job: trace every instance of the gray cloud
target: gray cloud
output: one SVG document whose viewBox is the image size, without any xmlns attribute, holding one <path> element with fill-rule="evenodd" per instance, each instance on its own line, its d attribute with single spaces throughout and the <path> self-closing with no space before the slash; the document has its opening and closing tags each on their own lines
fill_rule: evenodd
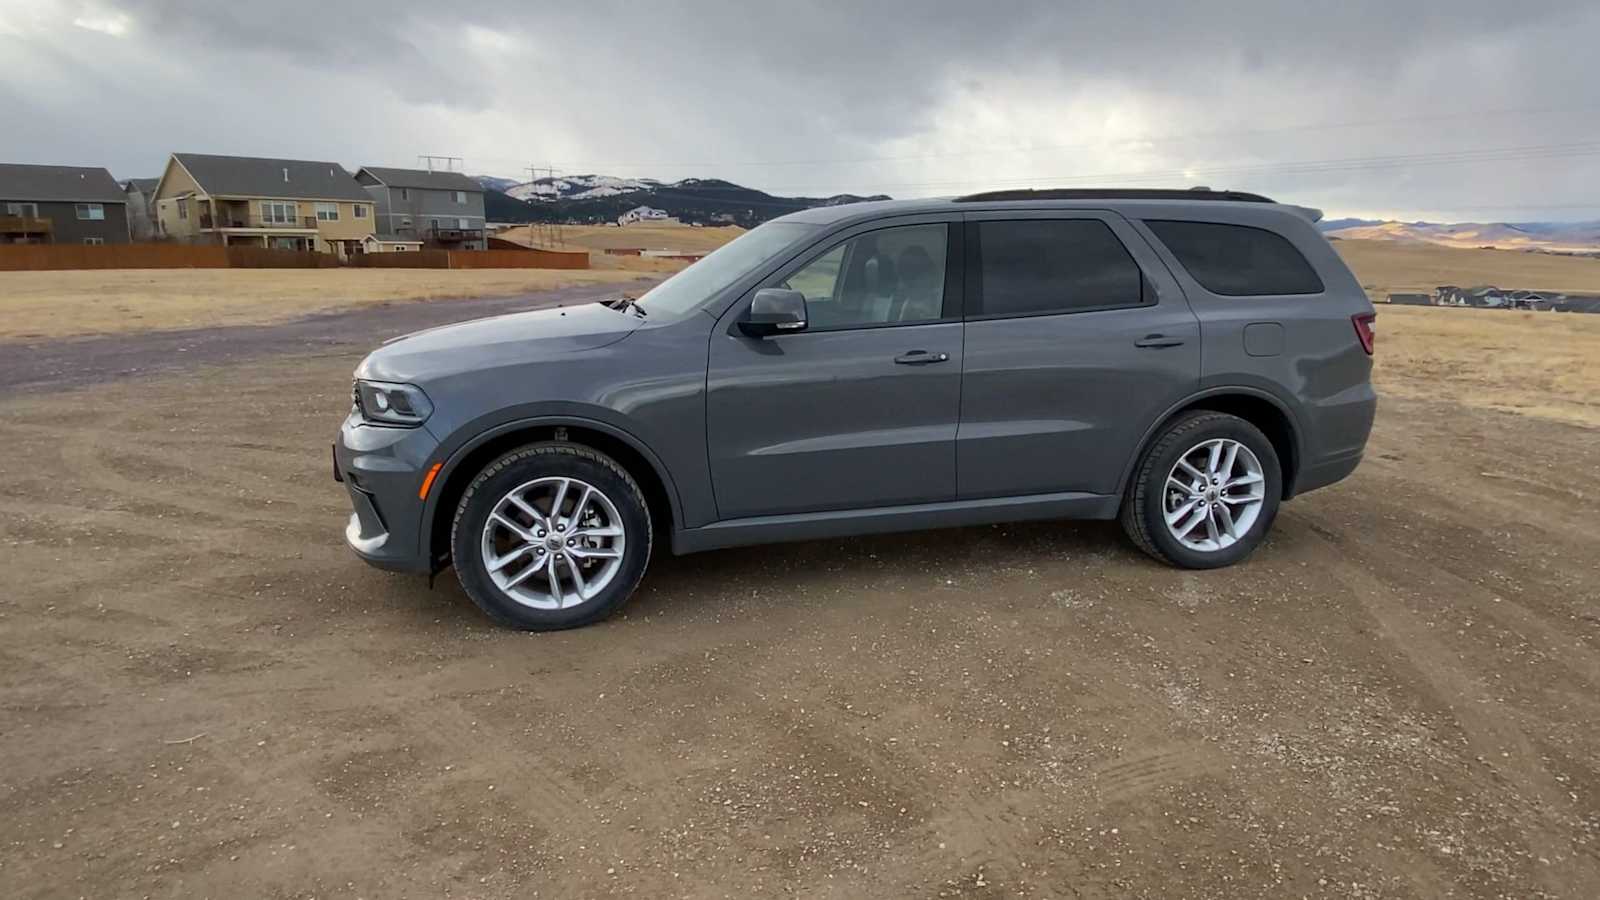
<svg viewBox="0 0 1600 900">
<path fill-rule="evenodd" d="M 620 175 L 721 177 L 783 193 L 884 192 L 902 196 L 1095 181 L 1148 185 L 1212 184 L 1259 190 L 1342 213 L 1465 219 L 1600 218 L 1600 103 L 1589 60 L 1600 34 L 1600 7 L 1584 2 L 1529 4 L 1459 0 L 1448 4 L 1239 2 L 1225 4 L 1012 2 L 816 3 L 810 6 L 667 2 L 441 6 L 434 0 L 252 4 L 160 0 L 0 1 L 0 54 L 28 74 L 0 85 L 0 158 L 105 165 L 121 177 L 155 173 L 170 150 L 277 155 L 408 165 L 422 152 L 460 155 L 471 171 L 515 176 L 530 162 Z"/>
</svg>

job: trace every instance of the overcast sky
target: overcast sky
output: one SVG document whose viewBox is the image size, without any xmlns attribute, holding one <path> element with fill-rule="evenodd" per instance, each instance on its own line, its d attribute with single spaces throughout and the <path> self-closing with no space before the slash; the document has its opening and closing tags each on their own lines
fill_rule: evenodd
<svg viewBox="0 0 1600 900">
<path fill-rule="evenodd" d="M 884 193 L 906 198 L 1025 186 L 1210 186 L 1253 190 L 1341 215 L 1461 220 L 1600 219 L 1600 2 L 1437 2 L 1030 2 L 652 3 L 495 3 L 179 0 L 0 0 L 0 161 L 107 166 L 117 177 L 156 176 L 172 150 L 415 167 L 419 153 L 461 156 L 469 173 L 525 177 L 524 166 L 655 178 L 717 177 L 783 194 Z"/>
</svg>

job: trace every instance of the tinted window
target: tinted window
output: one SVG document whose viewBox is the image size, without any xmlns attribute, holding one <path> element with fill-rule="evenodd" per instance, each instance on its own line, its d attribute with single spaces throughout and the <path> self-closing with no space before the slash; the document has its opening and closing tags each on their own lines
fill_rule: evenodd
<svg viewBox="0 0 1600 900">
<path fill-rule="evenodd" d="M 1197 282 L 1213 293 L 1232 296 L 1243 296 L 1320 293 L 1325 289 L 1314 269 L 1291 243 L 1280 235 L 1264 229 L 1226 224 L 1179 221 L 1146 221 L 1148 225 Z"/>
<path fill-rule="evenodd" d="M 1142 274 L 1124 246 L 1106 224 L 1097 220 L 1020 220 L 979 222 L 981 288 L 978 315 L 1025 315 L 1132 306 L 1142 304 Z"/>
<path fill-rule="evenodd" d="M 810 329 L 844 328 L 932 321 L 942 317 L 948 232 L 944 223 L 883 229 L 859 235 L 829 249 L 789 277 L 783 285 L 805 295 Z"/>
</svg>

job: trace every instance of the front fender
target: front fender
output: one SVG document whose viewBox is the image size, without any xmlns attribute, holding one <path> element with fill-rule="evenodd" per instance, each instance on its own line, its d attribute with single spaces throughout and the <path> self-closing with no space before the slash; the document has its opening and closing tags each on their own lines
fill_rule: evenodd
<svg viewBox="0 0 1600 900">
<path fill-rule="evenodd" d="M 616 414 L 605 409 L 586 407 L 580 404 L 547 404 L 541 412 L 534 414 L 512 411 L 479 419 L 460 427 L 441 443 L 440 451 L 444 458 L 436 482 L 441 488 L 430 492 L 423 505 L 419 534 L 422 541 L 429 542 L 442 499 L 449 492 L 443 489 L 475 451 L 496 440 L 521 431 L 559 427 L 586 429 L 604 434 L 625 444 L 647 462 L 664 488 L 671 509 L 674 529 L 683 528 L 682 503 L 675 480 L 660 457 L 623 424 L 614 421 Z M 431 552 L 431 547 L 425 545 L 422 552 Z"/>
</svg>

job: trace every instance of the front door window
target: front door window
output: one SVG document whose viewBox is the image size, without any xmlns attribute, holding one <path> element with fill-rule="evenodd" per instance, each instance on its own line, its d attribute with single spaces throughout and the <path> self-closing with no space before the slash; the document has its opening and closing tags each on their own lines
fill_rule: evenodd
<svg viewBox="0 0 1600 900">
<path fill-rule="evenodd" d="M 838 329 L 935 321 L 943 316 L 944 289 L 948 225 L 931 224 L 889 228 L 860 234 L 827 251 L 787 279 L 784 285 L 805 295 L 811 330 Z"/>
</svg>

